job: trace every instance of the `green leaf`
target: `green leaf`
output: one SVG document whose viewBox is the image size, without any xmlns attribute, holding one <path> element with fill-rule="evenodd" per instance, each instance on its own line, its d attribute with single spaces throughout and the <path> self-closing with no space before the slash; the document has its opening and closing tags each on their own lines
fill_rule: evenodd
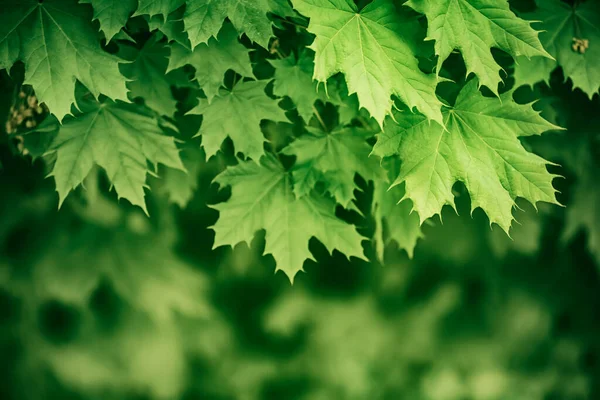
<svg viewBox="0 0 600 400">
<path fill-rule="evenodd" d="M 314 68 L 313 58 L 306 52 L 302 52 L 298 59 L 293 55 L 280 60 L 269 60 L 275 69 L 274 84 L 273 92 L 278 96 L 288 96 L 294 102 L 301 117 L 308 124 L 314 113 L 314 105 L 317 100 L 330 103 L 338 107 L 339 125 L 347 125 L 360 113 L 356 95 L 349 95 L 346 84 L 341 76 L 335 76 L 328 80 L 325 88 L 321 87 L 313 80 Z"/>
<path fill-rule="evenodd" d="M 193 51 L 179 43 L 173 43 L 171 47 L 171 55 L 169 61 L 168 72 L 188 64 L 193 66 L 196 70 L 195 77 L 205 94 L 209 102 L 219 93 L 219 89 L 222 87 L 225 74 L 228 70 L 233 70 L 244 77 L 254 77 L 248 51 L 238 40 L 237 33 L 231 24 L 224 24 L 223 28 L 216 39 L 210 39 L 209 43 L 197 46 Z"/>
<path fill-rule="evenodd" d="M 148 28 L 151 32 L 157 30 L 159 31 L 167 37 L 169 41 L 174 41 L 187 48 L 191 48 L 188 37 L 183 28 L 183 22 L 180 16 L 176 15 L 179 13 L 174 13 L 169 15 L 166 20 L 159 15 L 148 18 Z"/>
<path fill-rule="evenodd" d="M 230 5 L 227 0 L 201 0 L 188 3 L 186 7 L 183 21 L 187 33 L 193 48 L 202 43 L 208 43 L 210 38 L 216 38 L 220 30 L 227 15 Z"/>
<path fill-rule="evenodd" d="M 366 140 L 373 136 L 373 133 L 359 128 L 342 128 L 327 134 L 317 129 L 308 128 L 309 131 L 301 136 L 281 151 L 287 155 L 296 156 L 296 161 L 292 171 L 294 182 L 294 192 L 299 198 L 310 194 L 318 183 L 322 183 L 327 191 L 343 206 L 348 208 L 354 198 L 354 190 L 358 188 L 355 183 L 355 175 L 358 174 L 366 180 L 386 180 L 385 172 L 379 164 L 379 160 L 375 157 L 368 157 L 371 149 Z"/>
<path fill-rule="evenodd" d="M 151 17 L 156 15 L 160 15 L 166 20 L 168 15 L 184 4 L 187 1 L 183 0 L 138 0 L 138 7 L 134 15 L 135 16 L 143 15 L 147 15 Z"/>
<path fill-rule="evenodd" d="M 337 75 L 328 80 L 327 87 L 327 102 L 334 104 L 337 108 L 339 125 L 345 125 L 349 124 L 357 117 L 363 117 L 368 120 L 370 117 L 364 109 L 360 109 L 359 102 L 356 94 L 349 95 L 346 83 L 341 75 Z M 378 127 L 374 128 L 379 129 Z"/>
<path fill-rule="evenodd" d="M 272 155 L 262 158 L 260 165 L 254 162 L 244 162 L 234 167 L 228 168 L 215 179 L 222 186 L 231 185 L 232 197 L 226 202 L 214 206 L 220 213 L 219 219 L 213 228 L 216 233 L 214 247 L 225 245 L 234 246 L 241 242 L 250 243 L 256 232 L 262 229 L 266 230 L 266 239 L 265 254 L 272 254 L 276 262 L 276 270 L 283 270 L 292 282 L 297 272 L 302 270 L 304 261 L 312 258 L 308 245 L 310 238 L 314 236 L 330 251 L 336 249 L 348 256 L 364 258 L 361 243 L 362 238 L 351 225 L 338 219 L 335 215 L 335 203 L 329 199 L 312 194 L 297 200 L 292 192 L 291 177 Z"/>
<path fill-rule="evenodd" d="M 276 122 L 286 122 L 285 112 L 278 106 L 277 101 L 268 97 L 265 91 L 267 81 L 239 82 L 231 91 L 222 89 L 219 95 L 210 102 L 206 99 L 200 99 L 198 106 L 191 110 L 189 114 L 203 114 L 203 119 L 199 134 L 202 138 L 202 145 L 208 158 L 216 154 L 224 140 L 228 137 L 232 138 L 236 152 L 240 152 L 254 160 L 259 160 L 264 153 L 263 144 L 265 140 L 260 128 L 261 120 L 270 120 Z"/>
<path fill-rule="evenodd" d="M 532 85 L 541 81 L 548 81 L 551 72 L 559 65 L 563 68 L 565 77 L 571 79 L 575 88 L 579 88 L 591 98 L 600 90 L 600 71 L 598 67 L 600 60 L 600 7 L 596 1 L 578 2 L 577 6 L 571 6 L 559 0 L 546 0 L 539 3 L 538 8 L 534 13 L 524 14 L 528 18 L 535 21 L 541 21 L 539 27 L 544 30 L 540 35 L 541 42 L 548 51 L 557 61 L 535 59 L 530 60 L 517 58 L 515 68 L 515 78 L 517 86 L 522 85 Z M 588 39 L 589 47 L 582 52 L 578 52 L 573 49 L 574 39 Z"/>
<path fill-rule="evenodd" d="M 405 201 L 397 202 L 404 197 L 405 193 L 404 187 L 397 185 L 390 188 L 388 180 L 383 180 L 379 179 L 374 181 L 373 213 L 376 223 L 376 227 L 374 239 L 376 243 L 376 249 L 380 261 L 384 263 L 384 249 L 394 240 L 400 249 L 404 249 L 407 253 L 409 257 L 412 257 L 418 240 L 423 237 L 421 226 L 418 215 L 412 212 L 410 203 Z M 389 177 L 391 181 L 397 177 L 400 171 L 400 162 L 398 157 L 390 157 L 383 160 L 383 164 L 388 171 Z"/>
<path fill-rule="evenodd" d="M 159 163 L 172 168 L 184 170 L 173 138 L 164 135 L 155 117 L 144 111 L 141 107 L 120 102 L 105 101 L 101 103 L 83 100 L 78 103 L 81 114 L 74 118 L 68 116 L 51 146 L 58 156 L 52 172 L 59 197 L 59 204 L 63 203 L 69 192 L 82 183 L 94 165 L 102 166 L 120 198 L 125 198 L 134 205 L 139 206 L 147 213 L 144 197 L 145 182 L 148 171 L 147 161 L 155 165 Z"/>
<path fill-rule="evenodd" d="M 71 106 L 75 101 L 75 79 L 79 80 L 96 97 L 102 94 L 114 99 L 127 100 L 126 80 L 119 71 L 119 59 L 103 51 L 91 22 L 92 17 L 87 6 L 77 4 L 76 0 L 48 0 L 41 2 L 34 0 L 0 0 L 0 68 L 10 68 L 18 59 L 25 63 L 25 84 L 32 85 L 40 102 L 44 102 L 55 116 L 60 120 L 71 111 Z"/>
<path fill-rule="evenodd" d="M 521 56 L 528 58 L 535 56 L 551 57 L 543 48 L 538 37 L 538 33 L 532 29 L 529 23 L 519 18 L 510 10 L 508 1 L 502 0 L 409 0 L 406 5 L 421 13 L 426 15 L 428 22 L 428 38 L 436 41 L 435 50 L 438 57 L 437 72 L 441 71 L 442 64 L 455 49 L 460 51 L 467 67 L 467 75 L 474 73 L 478 78 L 480 83 L 490 89 L 497 95 L 501 68 L 494 59 L 491 52 L 491 47 L 502 49 L 514 57 Z"/>
<path fill-rule="evenodd" d="M 338 72 L 344 72 L 350 94 L 357 93 L 360 106 L 366 108 L 381 126 L 386 115 L 390 114 L 393 103 L 391 96 L 396 95 L 411 108 L 415 107 L 429 118 L 442 123 L 441 104 L 435 95 L 436 77 L 421 72 L 410 41 L 403 35 L 410 36 L 415 24 L 414 19 L 408 20 L 400 14 L 391 0 L 375 0 L 359 12 L 353 0 L 293 0 L 294 5 L 298 11 L 310 18 L 308 30 L 317 36 L 311 48 L 316 52 L 314 78 L 320 82 L 326 82 L 328 78 Z"/>
<path fill-rule="evenodd" d="M 158 37 L 155 35 L 144 44 L 142 49 L 138 50 L 131 46 L 125 43 L 120 46 L 123 57 L 133 62 L 122 65 L 121 69 L 126 77 L 131 79 L 128 83 L 131 98 L 142 98 L 147 106 L 162 115 L 167 116 L 172 116 L 176 110 L 176 102 L 171 93 L 171 84 L 165 75 L 167 70 L 169 52 L 168 47 L 158 41 Z"/>
<path fill-rule="evenodd" d="M 549 83 L 551 73 L 558 65 L 557 61 L 546 58 L 536 57 L 529 59 L 525 57 L 517 57 L 515 60 L 515 67 L 514 71 L 515 87 L 526 85 L 533 87 L 536 83 L 543 82 Z"/>
<path fill-rule="evenodd" d="M 129 18 L 137 8 L 137 0 L 80 0 L 80 3 L 91 4 L 94 10 L 93 19 L 99 21 L 101 30 L 103 31 L 108 43 L 125 26 Z"/>
<path fill-rule="evenodd" d="M 406 198 L 410 199 L 422 222 L 435 214 L 440 214 L 444 204 L 454 206 L 452 187 L 457 181 L 462 181 L 470 193 L 472 209 L 480 207 L 486 212 L 491 223 L 496 223 L 508 233 L 512 220 L 512 211 L 516 197 L 522 197 L 534 204 L 541 201 L 557 204 L 552 181 L 555 176 L 548 172 L 546 166 L 549 162 L 525 150 L 518 139 L 521 136 L 537 135 L 557 127 L 545 120 L 528 105 L 519 105 L 512 99 L 512 93 L 502 94 L 499 99 L 485 97 L 479 93 L 477 81 L 472 80 L 462 89 L 454 107 L 444 112 L 444 124 L 447 130 L 435 123 L 430 123 L 424 117 L 404 112 L 396 116 L 397 124 L 389 120 L 374 149 L 374 153 L 380 156 L 399 155 L 403 166 L 394 185 L 405 182 Z"/>
<path fill-rule="evenodd" d="M 290 15 L 292 11 L 287 0 L 195 0 L 188 3 L 184 16 L 184 24 L 193 48 L 202 43 L 207 43 L 211 37 L 216 37 L 225 18 L 229 19 L 240 33 L 245 33 L 249 39 L 266 48 L 273 34 L 271 21 L 266 17 L 269 12 L 283 16 Z"/>
<path fill-rule="evenodd" d="M 181 208 L 185 208 L 193 197 L 198 187 L 198 176 L 205 158 L 204 152 L 196 146 L 188 144 L 181 150 L 180 154 L 185 170 L 166 168 L 159 179 L 156 182 L 157 188 L 156 192 L 164 193 L 170 202 L 176 204 Z"/>
<path fill-rule="evenodd" d="M 274 84 L 273 91 L 275 95 L 282 97 L 287 95 L 293 101 L 297 108 L 299 114 L 308 124 L 314 112 L 313 108 L 314 104 L 317 100 L 327 101 L 328 100 L 324 90 L 318 91 L 317 84 L 312 78 L 314 69 L 314 64 L 312 58 L 304 51 L 297 60 L 293 54 L 281 60 L 268 60 L 275 69 Z"/>
</svg>

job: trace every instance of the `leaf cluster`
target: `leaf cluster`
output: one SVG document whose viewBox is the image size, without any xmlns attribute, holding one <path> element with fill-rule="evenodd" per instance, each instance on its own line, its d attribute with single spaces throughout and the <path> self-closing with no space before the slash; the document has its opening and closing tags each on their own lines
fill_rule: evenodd
<svg viewBox="0 0 600 400">
<path fill-rule="evenodd" d="M 331 251 L 337 250 L 349 257 L 365 258 L 363 227 L 367 218 L 374 218 L 377 228 L 370 236 L 381 259 L 386 245 L 393 241 L 412 255 L 424 222 L 441 213 L 445 205 L 455 207 L 456 183 L 462 183 L 471 199 L 471 212 L 479 208 L 508 234 L 518 199 L 559 204 L 549 166 L 555 164 L 531 152 L 522 139 L 560 130 L 560 124 L 543 119 L 530 103 L 517 102 L 515 89 L 547 80 L 558 66 L 574 86 L 592 97 L 600 90 L 600 76 L 595 68 L 598 8 L 594 1 L 567 3 L 557 0 L 542 2 L 523 14 L 503 0 L 411 1 L 295 0 L 0 0 L 0 70 L 21 71 L 23 88 L 30 88 L 49 115 L 43 122 L 20 126 L 17 132 L 33 157 L 43 156 L 56 185 L 61 206 L 70 193 L 103 172 L 118 196 L 148 213 L 146 191 L 152 186 L 184 208 L 195 192 L 197 166 L 209 159 L 220 159 L 223 170 L 214 181 L 231 192 L 230 199 L 216 205 L 215 246 L 249 243 L 259 231 L 266 231 L 266 250 L 291 280 L 311 256 L 308 243 L 313 236 Z M 365 210 L 357 206 L 357 194 L 371 186 L 374 198 Z"/>
</svg>

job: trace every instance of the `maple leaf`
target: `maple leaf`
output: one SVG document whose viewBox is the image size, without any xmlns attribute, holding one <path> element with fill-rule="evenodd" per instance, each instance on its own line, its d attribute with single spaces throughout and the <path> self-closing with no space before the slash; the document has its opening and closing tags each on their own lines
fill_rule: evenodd
<svg viewBox="0 0 600 400">
<path fill-rule="evenodd" d="M 412 212 L 410 203 L 405 201 L 399 203 L 398 200 L 403 198 L 405 194 L 404 186 L 398 185 L 389 188 L 389 180 L 374 180 L 373 209 L 373 213 L 376 223 L 376 229 L 374 235 L 377 253 L 380 261 L 384 263 L 384 251 L 386 246 L 395 241 L 399 247 L 407 252 L 408 256 L 412 258 L 417 242 L 423 236 L 418 215 Z M 386 168 L 390 180 L 395 179 L 399 175 L 400 169 L 400 161 L 398 157 L 388 157 L 382 161 L 382 165 Z"/>
<path fill-rule="evenodd" d="M 107 42 L 110 42 L 113 37 L 125 26 L 129 18 L 137 8 L 137 0 L 80 0 L 80 3 L 91 4 L 94 10 L 93 19 L 99 21 L 101 30 L 104 32 Z"/>
<path fill-rule="evenodd" d="M 339 203 L 346 208 L 351 205 L 356 187 L 354 175 L 358 174 L 366 180 L 386 180 L 385 171 L 379 166 L 379 160 L 375 157 L 368 157 L 371 149 L 366 140 L 373 136 L 372 132 L 359 128 L 341 128 L 330 133 L 308 127 L 308 131 L 282 150 L 283 154 L 296 156 L 296 161 L 292 170 L 294 181 L 294 192 L 298 198 L 309 194 L 319 182 L 324 184 L 326 190 L 330 192 Z"/>
<path fill-rule="evenodd" d="M 309 122 L 314 112 L 314 104 L 317 100 L 328 101 L 324 91 L 318 91 L 316 82 L 312 79 L 314 68 L 314 64 L 312 58 L 304 51 L 297 59 L 293 54 L 281 60 L 268 60 L 275 69 L 273 94 L 281 97 L 287 96 L 293 101 L 297 108 L 299 115 L 303 118 L 305 122 Z"/>
<path fill-rule="evenodd" d="M 59 195 L 59 205 L 63 203 L 69 192 L 82 183 L 94 165 L 102 166 L 120 198 L 124 198 L 143 209 L 147 213 L 144 197 L 145 182 L 148 171 L 147 160 L 155 165 L 159 163 L 175 169 L 184 170 L 174 139 L 163 134 L 156 118 L 139 106 L 107 100 L 101 103 L 83 99 L 77 103 L 82 114 L 66 118 L 51 146 L 57 157 L 51 174 L 56 182 L 56 189 Z"/>
<path fill-rule="evenodd" d="M 327 87 L 327 102 L 334 104 L 337 108 L 339 125 L 346 125 L 351 123 L 353 119 L 364 114 L 365 119 L 369 119 L 369 115 L 364 109 L 360 109 L 359 103 L 356 94 L 349 95 L 346 83 L 341 75 L 337 75 L 328 80 Z"/>
<path fill-rule="evenodd" d="M 545 120 L 528 105 L 519 105 L 512 99 L 512 93 L 502 94 L 499 99 L 485 97 L 479 93 L 477 81 L 472 80 L 461 90 L 454 107 L 444 112 L 444 124 L 447 130 L 421 116 L 408 113 L 399 113 L 396 117 L 398 124 L 388 121 L 374 148 L 374 153 L 382 157 L 398 154 L 403 163 L 400 173 L 394 185 L 405 182 L 406 198 L 411 199 L 421 221 L 441 212 L 443 206 L 447 204 L 454 207 L 453 185 L 461 180 L 471 195 L 472 211 L 479 206 L 486 212 L 491 223 L 496 223 L 508 233 L 512 220 L 512 211 L 516 197 L 522 197 L 534 204 L 541 201 L 557 204 L 552 181 L 555 176 L 548 172 L 546 166 L 549 162 L 525 150 L 517 137 L 535 135 L 546 131 L 559 128 Z"/>
<path fill-rule="evenodd" d="M 169 65 L 167 71 L 171 71 L 188 64 L 193 66 L 196 71 L 195 77 L 206 96 L 209 102 L 219 93 L 219 89 L 223 86 L 224 75 L 229 70 L 233 70 L 244 77 L 254 77 L 248 51 L 238 40 L 237 33 L 231 24 L 226 23 L 222 28 L 217 38 L 210 39 L 208 43 L 196 46 L 194 50 L 177 42 L 172 44 Z"/>
<path fill-rule="evenodd" d="M 428 38 L 435 40 L 435 51 L 438 56 L 437 71 L 441 71 L 442 64 L 455 49 L 460 50 L 467 68 L 467 75 L 474 73 L 478 78 L 480 83 L 490 89 L 497 95 L 501 68 L 494 59 L 491 52 L 491 47 L 496 47 L 505 51 L 514 57 L 521 56 L 529 58 L 535 56 L 543 56 L 552 58 L 544 49 L 538 37 L 538 33 L 532 29 L 529 23 L 517 17 L 511 10 L 507 1 L 489 0 L 409 0 L 406 5 L 421 13 L 426 15 L 428 22 Z"/>
<path fill-rule="evenodd" d="M 264 153 L 263 144 L 265 140 L 260 128 L 261 120 L 270 120 L 276 122 L 287 122 L 284 111 L 279 107 L 277 101 L 268 97 L 264 90 L 268 81 L 249 81 L 239 83 L 230 91 L 222 89 L 219 95 L 210 102 L 206 99 L 200 99 L 198 106 L 191 110 L 188 114 L 203 114 L 203 119 L 199 134 L 202 138 L 202 145 L 208 158 L 216 154 L 224 140 L 229 137 L 233 140 L 236 152 L 240 152 L 254 160 L 259 160 Z"/>
<path fill-rule="evenodd" d="M 160 43 L 156 34 L 144 44 L 142 49 L 138 50 L 131 46 L 125 43 L 120 45 L 120 53 L 123 58 L 133 61 L 131 63 L 123 64 L 121 68 L 125 76 L 131 79 L 128 83 L 131 98 L 143 98 L 145 104 L 162 115 L 168 116 L 172 116 L 176 110 L 176 102 L 172 95 L 170 83 L 165 75 L 167 70 L 169 50 L 165 45 Z"/>
<path fill-rule="evenodd" d="M 267 49 L 269 40 L 273 35 L 271 22 L 267 17 L 268 12 L 283 16 L 290 15 L 292 11 L 287 1 L 277 0 L 193 0 L 188 2 L 183 19 L 191 43 L 193 48 L 202 43 L 207 43 L 210 37 L 216 37 L 225 18 L 228 17 L 238 31 L 247 35 L 249 39 Z"/>
<path fill-rule="evenodd" d="M 528 59 L 524 57 L 519 57 L 515 59 L 514 71 L 515 87 L 518 87 L 526 85 L 533 87 L 537 82 L 545 82 L 549 85 L 550 76 L 552 72 L 559 64 L 554 60 L 538 57 Z"/>
<path fill-rule="evenodd" d="M 327 81 L 326 90 L 319 88 L 317 82 L 313 80 L 314 66 L 313 55 L 306 51 L 301 53 L 297 60 L 294 54 L 279 60 L 268 60 L 275 69 L 273 93 L 278 96 L 288 96 L 295 104 L 299 114 L 305 122 L 309 123 L 314 111 L 313 107 L 316 101 L 327 102 L 337 106 L 339 125 L 349 124 L 360 112 L 356 95 L 349 96 L 345 82 L 338 74 Z"/>
<path fill-rule="evenodd" d="M 542 22 L 538 25 L 544 30 L 540 35 L 541 42 L 548 51 L 556 60 L 541 59 L 537 57 L 530 60 L 521 57 L 516 60 L 515 67 L 515 75 L 516 85 L 532 85 L 541 81 L 548 81 L 551 73 L 559 64 L 563 69 L 565 77 L 572 80 L 574 88 L 579 88 L 591 98 L 600 90 L 600 71 L 597 66 L 600 62 L 600 11 L 599 3 L 594 1 L 580 2 L 573 7 L 559 0 L 547 0 L 539 3 L 536 12 L 524 14 L 526 18 Z M 573 48 L 575 39 L 587 40 L 588 46 L 577 51 Z"/>
<path fill-rule="evenodd" d="M 103 51 L 97 38 L 97 33 L 90 22 L 92 17 L 87 6 L 77 4 L 76 0 L 47 0 L 43 2 L 35 0 L 0 0 L 0 68 L 10 68 L 18 59 L 25 63 L 25 84 L 32 85 L 40 102 L 44 102 L 59 120 L 70 113 L 71 106 L 75 101 L 75 79 L 79 80 L 97 98 L 101 93 L 112 99 L 127 100 L 126 80 L 119 71 L 118 58 Z"/>
<path fill-rule="evenodd" d="M 232 246 L 242 242 L 250 243 L 257 231 L 264 229 L 266 233 L 265 254 L 272 254 L 276 262 L 276 270 L 283 270 L 292 282 L 297 272 L 302 271 L 304 261 L 312 258 L 308 245 L 310 239 L 314 236 L 330 251 L 336 249 L 349 257 L 364 258 L 361 244 L 362 238 L 351 225 L 338 219 L 335 215 L 335 203 L 327 198 L 311 194 L 298 199 L 293 194 L 290 174 L 286 172 L 275 158 L 271 155 L 262 158 L 260 164 L 253 162 L 243 162 L 234 167 L 229 167 L 214 180 L 222 186 L 231 186 L 232 194 L 229 201 L 212 206 L 220 212 L 219 219 L 213 227 L 215 234 L 214 248 L 228 244 Z"/>
<path fill-rule="evenodd" d="M 310 48 L 316 52 L 314 78 L 320 82 L 325 82 L 331 76 L 338 72 L 344 72 L 350 94 L 357 93 L 360 106 L 366 108 L 381 126 L 386 115 L 390 114 L 393 103 L 391 96 L 396 95 L 411 108 L 415 107 L 430 119 L 442 122 L 441 105 L 435 94 L 436 77 L 420 72 L 414 50 L 402 34 L 410 35 L 415 28 L 415 21 L 406 19 L 399 13 L 391 0 L 375 0 L 359 11 L 353 0 L 294 0 L 293 4 L 299 12 L 310 18 L 308 30 L 317 36 Z"/>
<path fill-rule="evenodd" d="M 138 6 L 133 16 L 146 15 L 151 17 L 156 15 L 160 15 L 166 20 L 167 16 L 181 6 L 187 1 L 183 0 L 138 0 Z"/>
<path fill-rule="evenodd" d="M 183 22 L 177 13 L 172 13 L 165 19 L 158 15 L 148 18 L 148 27 L 150 32 L 158 30 L 170 41 L 174 41 L 187 48 L 191 49 L 188 37 L 183 28 Z"/>
</svg>

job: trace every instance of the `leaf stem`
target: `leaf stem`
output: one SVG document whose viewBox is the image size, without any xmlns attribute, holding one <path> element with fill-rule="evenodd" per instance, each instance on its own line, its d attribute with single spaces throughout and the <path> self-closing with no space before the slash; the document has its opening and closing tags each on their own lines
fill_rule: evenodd
<svg viewBox="0 0 600 400">
<path fill-rule="evenodd" d="M 238 74 L 236 73 L 234 73 L 231 89 L 233 92 L 233 89 L 236 85 L 238 82 Z"/>
<path fill-rule="evenodd" d="M 312 109 L 313 111 L 318 120 L 325 132 L 327 132 L 329 131 L 326 124 L 325 123 L 316 107 L 313 104 Z"/>
<path fill-rule="evenodd" d="M 276 15 L 274 15 L 275 17 L 285 23 L 287 23 L 298 28 L 302 30 L 307 30 L 307 27 L 298 23 L 292 21 L 286 18 Z"/>
<path fill-rule="evenodd" d="M 356 117 L 356 119 L 362 126 L 365 130 L 371 130 L 371 128 L 368 123 L 363 116 L 360 115 Z"/>
</svg>

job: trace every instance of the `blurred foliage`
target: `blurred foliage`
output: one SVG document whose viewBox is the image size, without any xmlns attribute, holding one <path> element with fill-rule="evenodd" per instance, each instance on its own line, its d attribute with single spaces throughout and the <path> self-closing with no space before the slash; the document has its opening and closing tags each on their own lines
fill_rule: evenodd
<svg viewBox="0 0 600 400">
<path fill-rule="evenodd" d="M 172 85 L 179 110 L 173 122 L 186 140 L 184 159 L 189 175 L 170 169 L 153 181 L 149 202 L 150 220 L 138 209 L 118 202 L 104 175 L 98 170 L 57 212 L 54 184 L 45 178 L 53 158 L 43 153 L 43 134 L 0 135 L 0 399 L 180 400 L 364 400 L 583 400 L 600 398 L 600 162 L 600 99 L 574 90 L 557 69 L 549 83 L 517 89 L 514 96 L 522 103 L 538 100 L 534 106 L 550 121 L 569 129 L 527 139 L 524 145 L 557 164 L 552 170 L 566 178 L 554 180 L 565 208 L 540 205 L 538 213 L 527 203 L 514 213 L 518 221 L 509 238 L 496 226 L 492 229 L 481 209 L 470 215 L 469 198 L 463 186 L 456 185 L 458 215 L 446 207 L 442 218 L 426 225 L 411 260 L 396 240 L 386 240 L 383 248 L 364 241 L 369 262 L 330 253 L 314 238 L 309 245 L 316 261 L 308 261 L 292 287 L 283 273 L 274 274 L 274 259 L 264 255 L 264 231 L 249 245 L 213 249 L 214 233 L 211 229 L 219 213 L 209 206 L 227 199 L 231 192 L 212 183 L 214 177 L 235 159 L 232 143 L 226 143 L 222 153 L 208 161 L 191 138 L 200 125 L 201 117 L 183 114 L 193 107 L 198 88 Z M 340 217 L 357 224 L 365 237 L 375 237 L 377 229 L 371 205 L 377 188 L 363 180 L 351 210 L 337 210 Z M 0 77 L 0 126 L 18 94 L 19 68 Z M 276 149 L 282 147 L 295 135 L 289 125 L 263 124 L 263 131 Z M 513 67 L 503 54 L 494 54 L 508 74 L 503 91 L 511 89 Z M 459 82 L 464 73 L 450 59 L 442 74 Z M 326 123 L 341 117 L 326 104 L 317 105 Z M 269 76 L 269 64 L 255 64 L 256 76 Z M 440 84 L 440 91 L 452 91 L 455 86 Z"/>
<path fill-rule="evenodd" d="M 198 177 L 193 197 L 185 209 L 169 203 L 157 179 L 149 220 L 139 210 L 118 204 L 101 173 L 57 213 L 52 183 L 45 179 L 45 163 L 19 154 L 6 139 L 1 147 L 0 202 L 0 352 L 2 359 L 0 397 L 7 399 L 409 399 L 414 400 L 593 399 L 600 395 L 600 297 L 595 228 L 589 208 L 598 206 L 587 197 L 597 181 L 597 121 L 592 117 L 599 106 L 597 97 L 591 102 L 581 93 L 571 91 L 557 74 L 551 85 L 517 90 L 521 101 L 542 98 L 536 105 L 548 117 L 570 129 L 526 144 L 562 166 L 555 169 L 568 178 L 557 182 L 565 209 L 551 206 L 515 212 L 520 223 L 508 239 L 497 226 L 491 231 L 486 218 L 479 210 L 469 217 L 469 200 L 463 187 L 457 186 L 459 216 L 447 208 L 441 221 L 425 227 L 412 260 L 391 241 L 384 250 L 385 265 L 380 265 L 374 249 L 367 250 L 372 261 L 348 260 L 339 253 L 330 254 L 315 240 L 310 247 L 318 262 L 309 262 L 292 287 L 282 274 L 273 275 L 273 257 L 262 255 L 265 237 L 258 235 L 250 246 L 211 249 L 217 212 L 207 206 L 229 196 L 210 181 L 231 160 L 224 156 L 205 161 L 189 153 Z M 374 229 L 369 211 L 374 189 L 363 182 L 364 190 L 356 205 L 366 231 Z M 193 131 L 198 118 L 182 116 L 176 120 L 181 132 Z M 356 219 L 359 214 L 351 211 L 345 218 Z M 3 75 L 4 89 L 12 83 Z"/>
</svg>

